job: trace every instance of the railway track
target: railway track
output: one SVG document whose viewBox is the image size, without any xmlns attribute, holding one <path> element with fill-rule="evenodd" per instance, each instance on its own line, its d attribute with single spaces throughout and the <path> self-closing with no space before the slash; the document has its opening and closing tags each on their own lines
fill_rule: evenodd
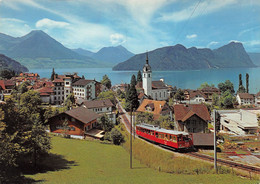
<svg viewBox="0 0 260 184">
<path fill-rule="evenodd" d="M 255 173 L 259 175 L 260 175 L 260 168 L 258 167 L 251 166 L 234 162 L 220 159 L 217 159 L 217 162 L 222 165 L 228 166 L 229 167 L 238 169 L 246 171 L 250 173 Z M 182 154 L 197 158 L 203 160 L 207 161 L 214 162 L 214 158 L 210 156 L 201 154 L 194 152 L 189 152 L 187 153 L 182 153 Z M 129 132 L 130 132 L 130 122 L 129 120 L 124 113 L 121 106 L 119 106 L 119 111 L 125 123 L 124 123 Z M 170 149 L 162 146 L 160 147 L 166 150 L 177 151 L 172 149 Z"/>
<path fill-rule="evenodd" d="M 218 159 L 217 158 L 217 163 L 219 163 L 223 165 L 230 166 L 228 167 L 244 170 L 250 172 L 257 173 L 255 174 L 260 174 L 260 168 L 252 166 L 247 165 L 234 162 L 226 160 Z M 184 154 L 197 158 L 208 161 L 214 162 L 214 158 L 210 156 L 201 154 L 195 152 L 192 152 L 188 153 L 184 153 Z"/>
</svg>

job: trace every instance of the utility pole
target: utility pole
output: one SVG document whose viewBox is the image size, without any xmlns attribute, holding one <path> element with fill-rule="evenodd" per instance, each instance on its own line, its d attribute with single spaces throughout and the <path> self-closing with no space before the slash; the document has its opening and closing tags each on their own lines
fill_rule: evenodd
<svg viewBox="0 0 260 184">
<path fill-rule="evenodd" d="M 136 119 L 135 115 L 136 117 L 135 107 L 133 110 L 134 114 L 133 119 L 133 124 L 134 136 L 134 140 L 135 138 L 135 117 Z"/>
<path fill-rule="evenodd" d="M 214 168 L 216 171 L 216 173 L 218 173 L 217 164 L 217 149 L 216 134 L 216 130 L 217 132 L 216 127 L 216 111 L 214 108 L 213 112 L 214 124 Z"/>
<path fill-rule="evenodd" d="M 132 110 L 132 106 L 131 104 L 130 118 L 130 125 L 131 123 L 130 128 L 130 169 L 132 169 L 132 114 L 133 108 Z"/>
</svg>

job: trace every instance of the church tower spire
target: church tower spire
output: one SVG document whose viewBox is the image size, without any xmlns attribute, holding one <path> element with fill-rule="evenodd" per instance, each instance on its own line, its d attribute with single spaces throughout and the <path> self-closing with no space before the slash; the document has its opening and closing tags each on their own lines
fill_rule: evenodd
<svg viewBox="0 0 260 184">
<path fill-rule="evenodd" d="M 143 86 L 144 92 L 147 96 L 151 96 L 152 92 L 152 73 L 151 66 L 149 64 L 148 56 L 148 52 L 146 52 L 146 62 L 143 68 Z"/>
</svg>

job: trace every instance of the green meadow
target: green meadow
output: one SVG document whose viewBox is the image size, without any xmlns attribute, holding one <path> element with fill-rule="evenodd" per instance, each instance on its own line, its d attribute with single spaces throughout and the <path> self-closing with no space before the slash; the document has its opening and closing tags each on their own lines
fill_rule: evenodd
<svg viewBox="0 0 260 184">
<path fill-rule="evenodd" d="M 88 183 L 93 184 L 98 183 L 109 184 L 122 183 L 127 184 L 150 183 L 148 184 L 157 183 L 175 183 L 186 184 L 193 183 L 191 184 L 226 183 L 244 184 L 247 183 L 257 183 L 256 181 L 245 179 L 229 174 L 219 174 L 221 175 L 211 174 L 188 175 L 180 174 L 171 174 L 157 171 L 140 164 L 138 160 L 133 159 L 133 169 L 129 169 L 129 155 L 123 147 L 109 144 L 103 144 L 98 141 L 93 141 L 69 139 L 54 136 L 52 139 L 52 144 L 51 155 L 48 159 L 42 160 L 42 170 L 36 173 L 26 174 L 25 177 L 30 179 L 35 182 L 42 183 L 48 183 L 52 184 L 65 183 L 75 184 Z"/>
</svg>

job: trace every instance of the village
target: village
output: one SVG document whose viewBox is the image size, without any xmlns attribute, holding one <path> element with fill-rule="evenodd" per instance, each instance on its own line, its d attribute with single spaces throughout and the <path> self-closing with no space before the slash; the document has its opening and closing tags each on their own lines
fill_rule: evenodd
<svg viewBox="0 0 260 184">
<path fill-rule="evenodd" d="M 142 73 L 139 71 L 137 77 L 133 76 L 130 84 L 119 84 L 112 86 L 110 80 L 106 74 L 101 82 L 91 79 L 85 79 L 85 76 L 80 77 L 76 73 L 60 75 L 55 73 L 54 68 L 50 79 L 42 78 L 36 73 L 21 73 L 17 76 L 7 79 L 0 80 L 1 94 L 1 103 L 5 103 L 8 99 L 30 90 L 36 91 L 38 93 L 44 108 L 56 109 L 55 113 L 50 115 L 46 124 L 47 131 L 53 134 L 65 134 L 72 138 L 84 139 L 89 137 L 102 140 L 113 140 L 107 136 L 106 132 L 111 131 L 112 127 L 122 122 L 126 123 L 120 114 L 119 107 L 125 109 L 129 117 L 130 111 L 134 111 L 134 118 L 133 126 L 144 123 L 159 126 L 163 128 L 179 131 L 183 131 L 187 133 L 192 134 L 194 146 L 199 149 L 213 150 L 213 108 L 217 108 L 218 119 L 217 123 L 219 149 L 220 147 L 222 151 L 222 157 L 247 163 L 259 166 L 259 135 L 260 93 L 255 94 L 251 94 L 245 91 L 235 94 L 229 80 L 222 84 L 222 89 L 206 84 L 202 84 L 202 88 L 198 89 L 178 89 L 169 85 L 165 84 L 163 79 L 156 81 L 152 81 L 152 72 L 147 55 L 146 61 L 144 65 Z M 226 104 L 222 102 L 223 107 L 221 108 L 220 102 L 227 91 L 232 91 L 231 103 Z"/>
</svg>

